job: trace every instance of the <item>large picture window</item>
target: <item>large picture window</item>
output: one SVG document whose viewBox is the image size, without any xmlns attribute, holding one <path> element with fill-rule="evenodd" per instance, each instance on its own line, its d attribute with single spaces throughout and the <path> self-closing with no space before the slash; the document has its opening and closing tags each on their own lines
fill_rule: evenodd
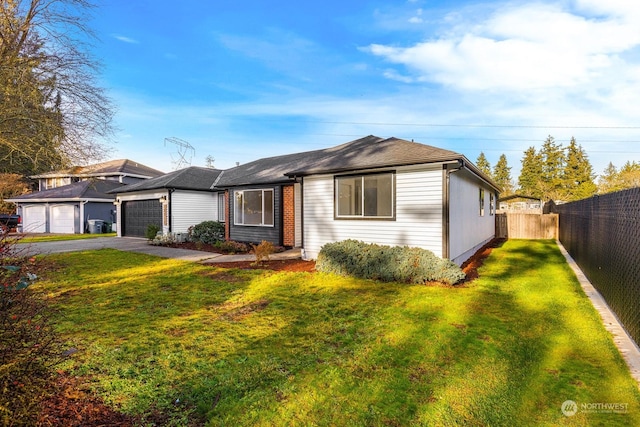
<svg viewBox="0 0 640 427">
<path fill-rule="evenodd" d="M 256 190 L 235 191 L 234 212 L 234 225 L 263 226 L 274 226 L 274 204 L 273 189 L 258 189 Z"/>
<path fill-rule="evenodd" d="M 394 190 L 394 173 L 384 173 L 378 174 L 337 177 L 335 179 L 335 212 L 336 218 L 349 219 L 373 218 L 382 219 L 393 219 L 395 215 L 394 210 L 395 199 Z"/>
</svg>

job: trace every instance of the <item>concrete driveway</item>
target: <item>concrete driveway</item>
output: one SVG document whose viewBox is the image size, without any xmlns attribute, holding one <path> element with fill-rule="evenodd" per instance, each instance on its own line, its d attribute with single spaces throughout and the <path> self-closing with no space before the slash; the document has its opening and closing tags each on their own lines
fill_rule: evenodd
<svg viewBox="0 0 640 427">
<path fill-rule="evenodd" d="M 96 250 L 107 248 L 147 254 L 167 258 L 172 258 L 187 261 L 206 263 L 247 261 L 255 261 L 255 255 L 251 254 L 226 255 L 209 252 L 167 247 L 150 245 L 147 239 L 126 237 L 96 237 L 96 238 L 76 240 L 30 243 L 20 244 L 25 246 L 25 250 L 28 255 L 44 254 Z M 273 254 L 269 257 L 274 260 L 283 259 L 293 259 L 300 258 L 301 253 L 299 248 Z"/>
<path fill-rule="evenodd" d="M 27 253 L 31 255 L 70 252 L 110 248 L 124 251 L 142 253 L 167 258 L 173 258 L 187 261 L 200 262 L 220 257 L 224 255 L 208 252 L 149 245 L 146 239 L 138 238 L 98 237 L 89 239 L 61 241 L 29 243 L 21 244 L 25 246 Z"/>
</svg>

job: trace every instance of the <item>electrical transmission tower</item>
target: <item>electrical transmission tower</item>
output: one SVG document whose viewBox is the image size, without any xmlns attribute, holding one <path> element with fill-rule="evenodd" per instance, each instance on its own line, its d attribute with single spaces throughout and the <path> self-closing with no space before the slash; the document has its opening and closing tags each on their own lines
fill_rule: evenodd
<svg viewBox="0 0 640 427">
<path fill-rule="evenodd" d="M 174 166 L 174 170 L 178 170 L 186 167 L 191 166 L 191 162 L 195 153 L 195 148 L 188 143 L 188 142 L 175 137 L 169 137 L 164 139 L 165 148 L 168 142 L 175 145 L 178 147 L 177 155 L 171 154 L 172 162 Z"/>
</svg>

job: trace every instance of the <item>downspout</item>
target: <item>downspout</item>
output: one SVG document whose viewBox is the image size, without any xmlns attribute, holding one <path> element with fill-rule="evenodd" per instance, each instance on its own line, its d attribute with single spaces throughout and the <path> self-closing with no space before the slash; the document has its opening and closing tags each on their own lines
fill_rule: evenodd
<svg viewBox="0 0 640 427">
<path fill-rule="evenodd" d="M 464 166 L 464 162 L 462 160 L 458 160 L 454 168 L 448 168 L 453 164 L 447 164 L 443 165 L 443 216 L 442 220 L 443 224 L 442 257 L 443 258 L 450 259 L 450 174 L 460 170 Z"/>
<path fill-rule="evenodd" d="M 84 216 L 85 208 L 84 210 L 85 204 L 89 203 L 87 199 L 86 201 L 80 201 L 80 205 L 79 210 L 80 208 L 79 216 L 81 221 L 81 225 L 82 229 L 81 228 L 80 234 L 84 234 L 86 229 L 85 221 Z"/>
<path fill-rule="evenodd" d="M 168 232 L 171 233 L 172 231 L 172 194 L 175 190 L 174 188 L 170 188 L 169 190 L 168 188 L 168 202 L 167 200 L 168 206 Z"/>
<path fill-rule="evenodd" d="M 279 202 L 280 216 L 279 226 L 280 230 L 278 240 L 279 238 L 279 245 L 283 247 L 284 241 L 284 229 L 285 225 L 284 216 L 285 216 L 284 209 L 285 204 L 284 201 L 284 185 L 279 186 L 280 192 L 279 190 L 280 195 L 279 198 L 280 198 Z M 275 211 L 274 213 L 274 226 L 275 224 Z M 275 191 L 274 194 L 275 196 Z"/>
<path fill-rule="evenodd" d="M 304 235 L 305 237 L 304 228 L 304 187 L 303 183 L 304 181 L 304 177 L 300 177 L 300 216 L 301 238 L 301 258 L 306 260 L 305 247 L 305 242 Z"/>
</svg>

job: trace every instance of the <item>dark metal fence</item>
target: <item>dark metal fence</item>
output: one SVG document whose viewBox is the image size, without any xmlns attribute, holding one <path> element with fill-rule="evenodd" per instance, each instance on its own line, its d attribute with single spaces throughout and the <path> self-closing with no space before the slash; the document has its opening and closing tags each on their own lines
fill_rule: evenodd
<svg viewBox="0 0 640 427">
<path fill-rule="evenodd" d="M 628 190 L 612 193 L 557 206 L 554 211 L 559 212 L 559 239 L 595 287 L 603 296 L 607 303 L 616 314 L 636 343 L 640 343 L 640 187 Z"/>
</svg>

